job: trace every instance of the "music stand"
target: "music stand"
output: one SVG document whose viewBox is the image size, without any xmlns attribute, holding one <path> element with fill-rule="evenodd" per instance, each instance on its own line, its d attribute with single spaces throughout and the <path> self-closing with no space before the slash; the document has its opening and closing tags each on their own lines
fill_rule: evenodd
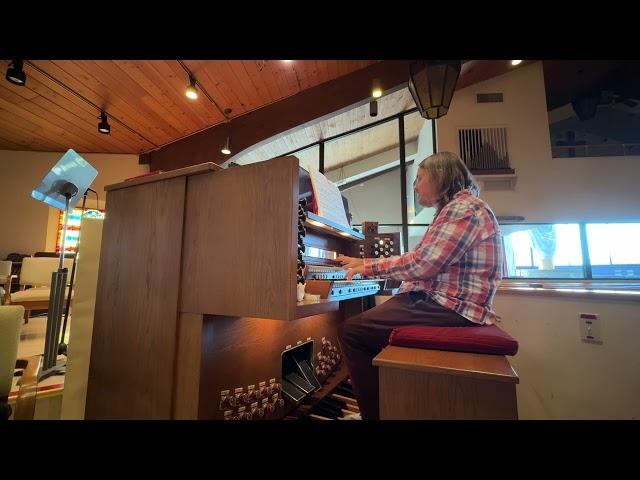
<svg viewBox="0 0 640 480">
<path fill-rule="evenodd" d="M 39 375 L 40 380 L 54 374 L 63 374 L 66 366 L 65 362 L 57 362 L 58 342 L 66 286 L 67 270 L 63 265 L 68 218 L 70 209 L 76 206 L 80 198 L 77 192 L 85 192 L 98 175 L 97 170 L 73 150 L 69 149 L 60 159 L 37 187 L 31 193 L 32 197 L 54 207 L 65 211 L 64 223 L 58 270 L 52 273 L 51 285 L 42 369 Z"/>
</svg>

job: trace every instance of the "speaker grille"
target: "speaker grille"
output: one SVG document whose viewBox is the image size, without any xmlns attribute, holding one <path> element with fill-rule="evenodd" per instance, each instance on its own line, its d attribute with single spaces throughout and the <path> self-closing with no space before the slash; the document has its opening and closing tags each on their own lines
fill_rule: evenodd
<svg viewBox="0 0 640 480">
<path fill-rule="evenodd" d="M 477 103 L 503 103 L 503 92 L 497 92 L 495 93 L 481 93 L 477 94 Z"/>
<path fill-rule="evenodd" d="M 505 127 L 493 127 L 489 128 L 471 128 L 458 130 L 459 142 L 459 149 L 461 158 L 467 166 L 472 172 L 479 171 L 487 173 L 492 170 L 499 171 L 510 169 L 509 162 L 509 156 L 507 148 L 507 131 Z"/>
</svg>

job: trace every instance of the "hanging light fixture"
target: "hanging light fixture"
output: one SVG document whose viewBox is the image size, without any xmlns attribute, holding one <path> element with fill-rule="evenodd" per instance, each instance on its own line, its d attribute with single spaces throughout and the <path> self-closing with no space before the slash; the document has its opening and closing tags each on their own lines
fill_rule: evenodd
<svg viewBox="0 0 640 480">
<path fill-rule="evenodd" d="M 370 102 L 370 116 L 372 117 L 376 117 L 378 114 L 378 105 L 376 100 L 374 100 Z"/>
<path fill-rule="evenodd" d="M 447 114 L 461 69 L 461 60 L 423 60 L 415 62 L 410 65 L 410 76 L 408 84 L 409 89 L 422 117 L 429 119 L 437 119 Z"/>
<path fill-rule="evenodd" d="M 101 120 L 98 125 L 98 131 L 103 134 L 109 134 L 110 132 L 110 126 L 107 120 L 107 115 L 105 111 L 101 111 L 100 120 L 101 118 Z"/>
<path fill-rule="evenodd" d="M 23 86 L 26 84 L 26 75 L 23 69 L 23 60 L 13 60 L 9 65 L 6 72 L 6 79 L 10 82 L 16 85 Z"/>
<path fill-rule="evenodd" d="M 191 75 L 189 75 L 189 77 L 190 85 L 186 88 L 185 93 L 186 96 L 191 99 L 194 100 L 198 98 L 198 93 L 196 87 L 196 78 Z"/>
<path fill-rule="evenodd" d="M 371 96 L 376 99 L 381 97 L 383 93 L 383 91 L 382 86 L 380 81 L 377 77 L 376 79 L 374 79 L 372 83 L 372 87 Z"/>
<path fill-rule="evenodd" d="M 227 136 L 225 144 L 221 150 L 221 153 L 227 155 L 231 154 L 230 145 L 230 140 L 229 136 Z"/>
</svg>

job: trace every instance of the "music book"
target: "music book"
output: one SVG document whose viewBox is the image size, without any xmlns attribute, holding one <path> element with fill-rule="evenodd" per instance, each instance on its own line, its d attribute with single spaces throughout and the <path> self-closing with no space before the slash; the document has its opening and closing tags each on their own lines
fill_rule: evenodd
<svg viewBox="0 0 640 480">
<path fill-rule="evenodd" d="M 309 173 L 310 175 L 313 193 L 317 208 L 317 214 L 340 225 L 349 229 L 351 228 L 348 221 L 341 193 L 337 186 L 317 170 L 310 169 Z"/>
</svg>

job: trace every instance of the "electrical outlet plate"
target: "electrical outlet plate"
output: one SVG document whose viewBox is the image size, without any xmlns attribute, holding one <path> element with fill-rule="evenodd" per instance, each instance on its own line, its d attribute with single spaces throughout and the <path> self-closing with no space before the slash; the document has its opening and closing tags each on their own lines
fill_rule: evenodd
<svg viewBox="0 0 640 480">
<path fill-rule="evenodd" d="M 588 313 L 579 313 L 579 317 L 581 338 L 584 342 L 601 344 L 603 341 L 602 335 L 601 322 L 598 314 Z"/>
</svg>

